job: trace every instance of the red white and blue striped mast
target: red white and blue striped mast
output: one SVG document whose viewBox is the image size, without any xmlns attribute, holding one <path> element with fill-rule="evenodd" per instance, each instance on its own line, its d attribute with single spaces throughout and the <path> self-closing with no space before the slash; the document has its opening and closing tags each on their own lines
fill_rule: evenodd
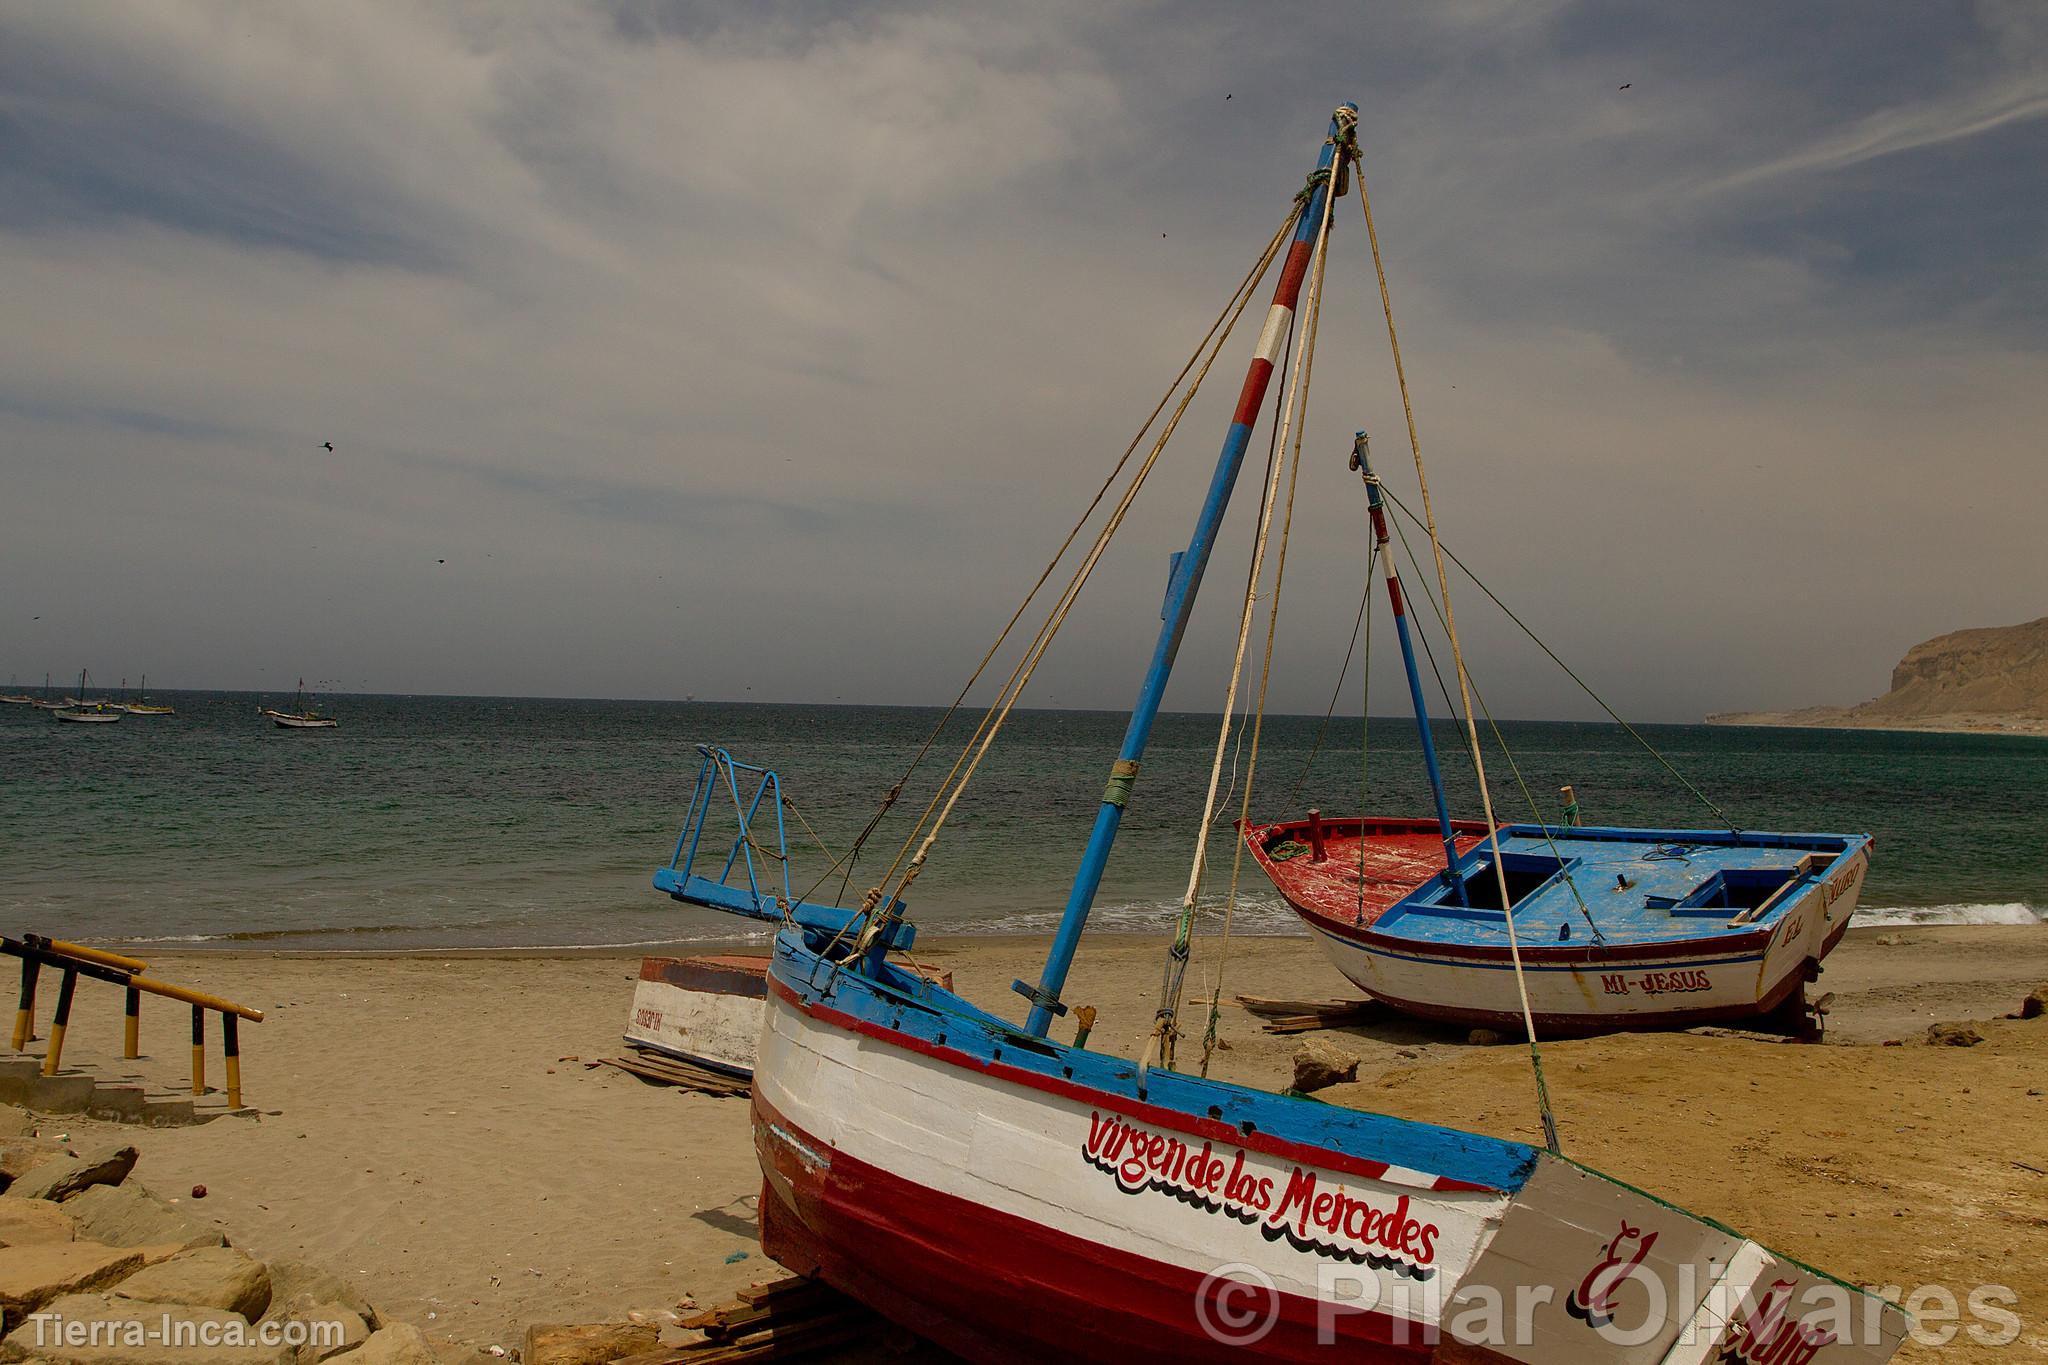
<svg viewBox="0 0 2048 1365">
<path fill-rule="evenodd" d="M 1187 550 L 1176 557 L 1162 614 L 1163 624 L 1039 983 L 1036 987 L 1020 980 L 1012 987 L 1032 1002 L 1027 1028 L 1034 1034 L 1045 1037 L 1055 1016 L 1066 1012 L 1060 995 L 1103 876 L 1199 587 L 1273 376 L 1293 327 L 1295 312 L 1324 218 L 1325 202 L 1339 169 L 1340 150 L 1348 159 L 1357 117 L 1357 105 L 1347 103 L 1336 109 L 1305 195 L 1275 293 Z"/>
</svg>

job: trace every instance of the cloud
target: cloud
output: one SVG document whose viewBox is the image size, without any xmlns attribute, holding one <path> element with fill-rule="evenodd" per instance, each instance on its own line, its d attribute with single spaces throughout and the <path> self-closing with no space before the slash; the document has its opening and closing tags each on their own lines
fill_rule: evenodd
<svg viewBox="0 0 2048 1365">
<path fill-rule="evenodd" d="M 1711 8 L 1655 14 L 1472 2 L 1362 18 L 1348 5 L 1299 6 L 1282 23 L 1236 5 L 951 7 L 28 6 L 0 12 L 0 665 L 233 686 L 267 667 L 395 689 L 930 701 L 948 697 L 1288 205 L 1336 100 L 1360 97 L 1378 218 L 1447 536 L 1639 715 L 1847 699 L 1875 690 L 1905 644 L 1959 624 L 2038 615 L 2042 556 L 2019 511 L 2043 498 L 2038 155 L 2038 32 L 2023 6 L 1917 18 L 1910 37 L 1844 52 L 1834 36 L 1853 8 L 1784 18 L 1771 43 Z M 1341 210 L 1276 705 L 1321 709 L 1358 599 L 1358 504 L 1340 455 L 1365 425 L 1392 461 L 1402 429 L 1353 201 Z M 1251 344 L 1236 338 L 1043 678 L 1042 699 L 1122 706 Z M 1584 715 L 1585 705 L 1476 606 L 1459 613 L 1498 711 Z M 1213 707 L 1228 663 L 1228 593 L 1211 593 L 1172 704 Z M 1889 572 L 1907 524 L 1949 537 L 1909 575 Z M 1238 510 L 1210 585 L 1241 575 L 1249 510 Z M 147 578 L 146 605 L 101 586 Z"/>
</svg>

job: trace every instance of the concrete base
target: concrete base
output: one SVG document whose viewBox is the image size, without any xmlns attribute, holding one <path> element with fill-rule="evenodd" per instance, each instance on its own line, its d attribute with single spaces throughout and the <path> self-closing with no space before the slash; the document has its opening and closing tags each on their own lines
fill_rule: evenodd
<svg viewBox="0 0 2048 1365">
<path fill-rule="evenodd" d="M 89 1067 L 65 1067 L 53 1076 L 42 1076 L 43 1057 L 26 1052 L 0 1056 L 0 1103 L 17 1104 L 37 1112 L 49 1114 L 79 1114 L 96 1119 L 155 1127 L 193 1125 L 231 1114 L 254 1115 L 254 1108 L 229 1109 L 223 1093 L 212 1088 L 202 1095 L 180 1094 L 153 1086 L 141 1075 L 102 1076 Z"/>
</svg>

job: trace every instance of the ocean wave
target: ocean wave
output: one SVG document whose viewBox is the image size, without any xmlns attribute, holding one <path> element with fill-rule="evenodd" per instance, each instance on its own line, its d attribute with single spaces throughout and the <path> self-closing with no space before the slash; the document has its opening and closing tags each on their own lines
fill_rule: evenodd
<svg viewBox="0 0 2048 1365">
<path fill-rule="evenodd" d="M 1861 927 L 1930 925 L 2008 925 L 2033 926 L 2048 920 L 2048 916 L 2023 902 L 1992 904 L 1951 904 L 1911 907 L 1863 907 L 1856 911 L 1854 922 Z"/>
</svg>

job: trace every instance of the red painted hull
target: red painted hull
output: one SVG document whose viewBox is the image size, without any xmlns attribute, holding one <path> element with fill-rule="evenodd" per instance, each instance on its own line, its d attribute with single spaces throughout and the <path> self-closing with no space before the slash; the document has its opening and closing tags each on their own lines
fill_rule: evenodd
<svg viewBox="0 0 2048 1365">
<path fill-rule="evenodd" d="M 802 1274 L 815 1274 L 914 1331 L 972 1361 L 1016 1365 L 1042 1365 L 1048 1359 L 1128 1365 L 1135 1361 L 1214 1362 L 1358 1362 L 1362 1365 L 1410 1365 L 1450 1358 L 1437 1353 L 1434 1330 L 1379 1314 L 1324 1310 L 1307 1298 L 1282 1294 L 1274 1326 L 1257 1343 L 1231 1344 L 1204 1334 L 1193 1307 L 1204 1292 L 1203 1278 L 1193 1272 L 1108 1249 L 1037 1224 L 918 1186 L 836 1151 L 827 1166 L 805 1161 L 776 1129 L 817 1152 L 830 1150 L 814 1136 L 793 1128 L 756 1093 L 753 1103 L 757 1152 L 769 1178 L 760 1199 L 762 1248 L 773 1259 Z M 1336 1337 L 1319 1340 L 1318 1311 L 1328 1312 Z M 1460 1360 L 1493 1359 L 1459 1346 Z"/>
</svg>

